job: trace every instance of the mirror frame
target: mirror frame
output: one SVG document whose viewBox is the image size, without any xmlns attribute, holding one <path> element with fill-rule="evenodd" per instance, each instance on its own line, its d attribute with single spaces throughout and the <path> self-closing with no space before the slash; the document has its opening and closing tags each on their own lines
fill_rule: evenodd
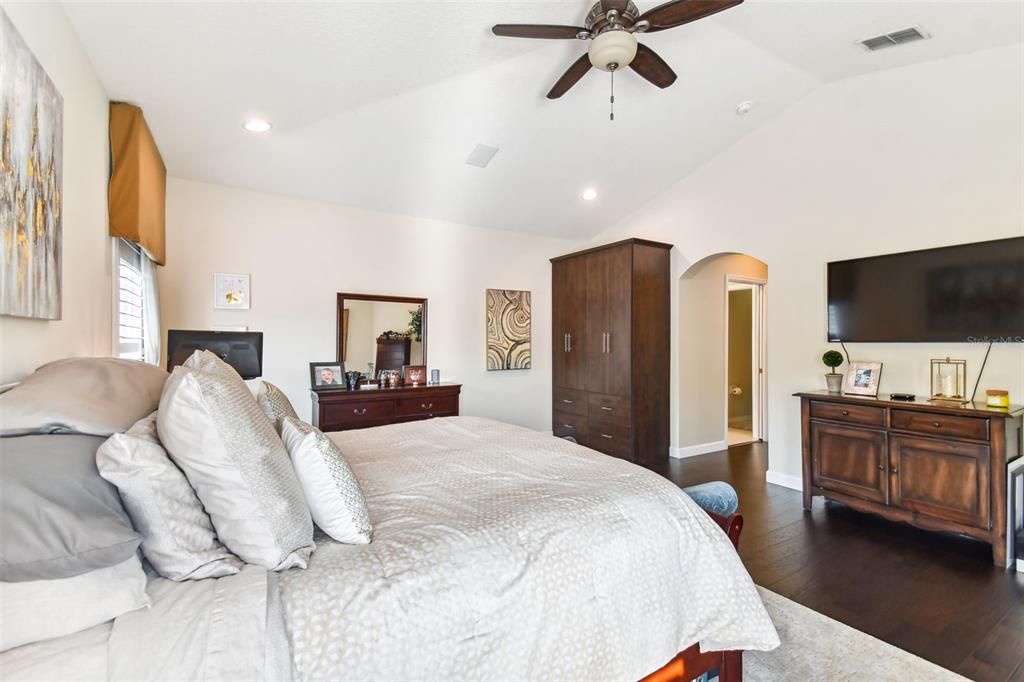
<svg viewBox="0 0 1024 682">
<path fill-rule="evenodd" d="M 344 308 L 346 300 L 352 300 L 419 304 L 422 308 L 421 340 L 422 364 L 427 367 L 428 302 L 425 298 L 366 294 L 338 292 L 337 297 L 337 309 L 336 332 L 337 358 L 338 362 L 344 362 L 344 333 L 342 328 L 344 323 Z"/>
</svg>

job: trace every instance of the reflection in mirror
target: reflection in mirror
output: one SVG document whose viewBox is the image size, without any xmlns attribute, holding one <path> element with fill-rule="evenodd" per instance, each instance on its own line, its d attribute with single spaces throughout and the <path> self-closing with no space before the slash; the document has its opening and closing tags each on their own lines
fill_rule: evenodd
<svg viewBox="0 0 1024 682">
<path fill-rule="evenodd" d="M 381 370 L 401 370 L 404 365 L 427 365 L 424 339 L 426 299 L 403 299 L 353 294 L 338 294 L 339 316 L 339 359 L 345 362 L 347 371 L 360 371 L 370 379 L 375 379 Z"/>
</svg>

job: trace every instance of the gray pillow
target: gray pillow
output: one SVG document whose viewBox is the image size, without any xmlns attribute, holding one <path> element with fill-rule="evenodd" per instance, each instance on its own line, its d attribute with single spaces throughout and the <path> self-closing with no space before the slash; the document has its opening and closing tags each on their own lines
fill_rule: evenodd
<svg viewBox="0 0 1024 682">
<path fill-rule="evenodd" d="M 141 362 L 108 357 L 104 358 L 68 358 L 43 365 L 17 386 L 0 395 L 0 436 L 48 433 L 77 433 L 106 436 L 126 431 L 137 421 L 156 410 L 168 374 L 161 368 Z"/>
<path fill-rule="evenodd" d="M 66 578 L 124 562 L 136 552 L 140 540 L 122 506 L 116 489 L 99 476 L 94 456 L 104 438 L 80 435 L 30 435 L 17 437 L 0 438 L 0 581 L 13 582 Z"/>
<path fill-rule="evenodd" d="M 270 382 L 264 381 L 261 389 L 257 396 L 258 404 L 280 435 L 283 427 L 283 420 L 289 417 L 298 420 L 298 416 L 284 392 Z"/>
<path fill-rule="evenodd" d="M 117 487 L 135 527 L 142 535 L 142 553 L 161 575 L 175 581 L 222 577 L 238 573 L 242 564 L 217 538 L 211 521 L 185 475 L 169 458 L 157 437 L 157 414 L 153 413 L 137 423 L 124 434 L 114 434 L 98 449 L 96 460 L 101 476 Z"/>
</svg>

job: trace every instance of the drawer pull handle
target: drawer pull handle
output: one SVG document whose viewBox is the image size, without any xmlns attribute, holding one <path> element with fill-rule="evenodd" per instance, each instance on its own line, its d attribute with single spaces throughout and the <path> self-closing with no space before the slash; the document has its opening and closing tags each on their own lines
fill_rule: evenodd
<svg viewBox="0 0 1024 682">
<path fill-rule="evenodd" d="M 574 402 L 574 401 L 567 399 L 563 399 L 562 402 L 566 404 L 573 404 Z"/>
<path fill-rule="evenodd" d="M 606 434 L 601 434 L 602 437 L 606 439 L 613 439 L 613 436 Z"/>
<path fill-rule="evenodd" d="M 353 408 L 353 413 L 357 415 L 365 415 L 367 411 L 367 408 Z"/>
<path fill-rule="evenodd" d="M 883 471 L 884 471 L 886 467 L 885 466 L 884 464 L 878 464 L 877 466 L 878 470 Z"/>
<path fill-rule="evenodd" d="M 898 474 L 899 472 L 899 471 L 898 467 L 895 466 L 891 468 L 891 473 L 894 474 Z"/>
<path fill-rule="evenodd" d="M 602 410 L 611 412 L 614 408 L 607 406 L 602 406 L 601 408 Z"/>
<path fill-rule="evenodd" d="M 936 428 L 940 428 L 941 427 L 941 423 L 937 421 L 933 421 L 935 422 L 932 422 L 932 426 Z"/>
<path fill-rule="evenodd" d="M 572 425 L 568 424 L 563 424 L 563 427 L 571 430 L 575 430 L 576 427 Z"/>
<path fill-rule="evenodd" d="M 433 403 L 432 402 L 430 403 L 421 403 L 421 408 L 427 410 L 431 409 L 433 407 Z"/>
<path fill-rule="evenodd" d="M 844 410 L 840 411 L 843 416 L 847 416 L 849 415 L 849 411 L 844 409 Z"/>
</svg>

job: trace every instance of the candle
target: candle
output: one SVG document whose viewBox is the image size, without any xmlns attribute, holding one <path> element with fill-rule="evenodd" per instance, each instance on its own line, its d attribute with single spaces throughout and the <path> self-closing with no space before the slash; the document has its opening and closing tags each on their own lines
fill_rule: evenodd
<svg viewBox="0 0 1024 682">
<path fill-rule="evenodd" d="M 943 394 L 947 397 L 953 397 L 958 395 L 955 376 L 951 375 L 944 375 L 942 384 L 943 386 Z"/>
</svg>

